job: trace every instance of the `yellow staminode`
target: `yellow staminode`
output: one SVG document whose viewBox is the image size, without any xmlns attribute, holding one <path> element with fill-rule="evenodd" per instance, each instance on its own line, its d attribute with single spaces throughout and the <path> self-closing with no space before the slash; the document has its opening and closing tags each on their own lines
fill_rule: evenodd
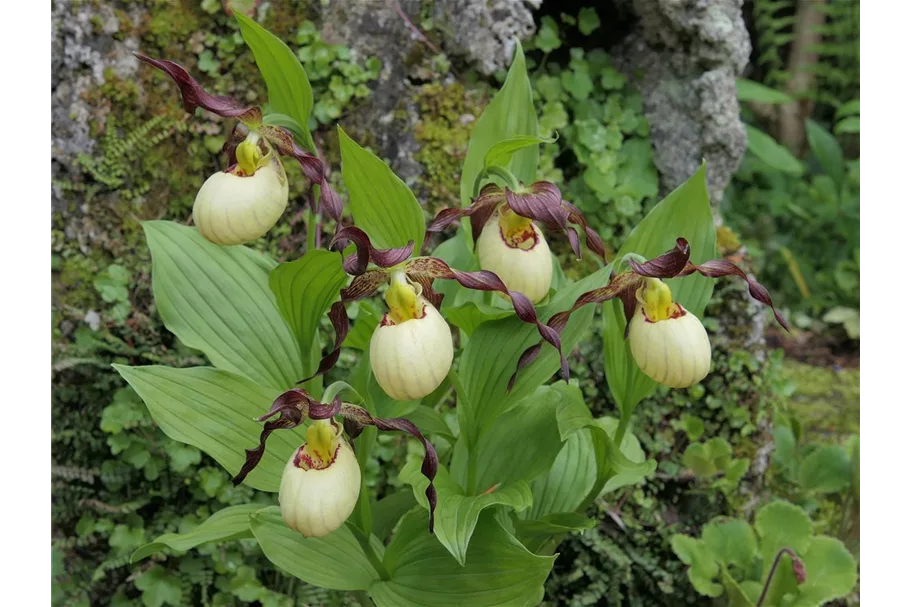
<svg viewBox="0 0 911 607">
<path fill-rule="evenodd" d="M 262 158 L 262 154 L 257 143 L 249 140 L 245 140 L 238 145 L 236 149 L 237 165 L 245 175 L 249 176 L 254 174 L 257 169 Z"/>
<path fill-rule="evenodd" d="M 306 434 L 307 439 L 306 448 L 309 452 L 316 467 L 327 466 L 332 460 L 339 442 L 339 433 L 332 423 L 327 420 L 319 420 L 313 422 L 308 428 Z"/>
<path fill-rule="evenodd" d="M 499 210 L 499 215 L 498 222 L 501 234 L 505 241 L 511 246 L 525 250 L 529 249 L 535 245 L 536 239 L 532 225 L 532 220 L 517 214 L 504 204 Z"/>
<path fill-rule="evenodd" d="M 675 308 L 671 291 L 669 287 L 659 279 L 653 278 L 646 278 L 646 284 L 637 291 L 637 298 L 642 305 L 646 315 L 650 321 L 655 322 L 665 320 L 674 316 Z"/>
<path fill-rule="evenodd" d="M 385 300 L 389 308 L 392 319 L 397 324 L 409 320 L 418 318 L 423 315 L 423 305 L 419 300 L 418 295 L 414 287 L 407 283 L 404 278 L 394 273 L 392 277 L 392 283 L 386 292 L 385 296 Z"/>
</svg>

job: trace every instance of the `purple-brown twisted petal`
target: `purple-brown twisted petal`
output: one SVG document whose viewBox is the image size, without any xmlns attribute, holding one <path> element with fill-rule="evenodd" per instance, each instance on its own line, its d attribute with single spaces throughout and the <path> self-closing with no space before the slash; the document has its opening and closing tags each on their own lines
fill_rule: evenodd
<svg viewBox="0 0 911 607">
<path fill-rule="evenodd" d="M 569 365 L 562 351 L 560 339 L 558 331 L 540 322 L 537 316 L 534 306 L 527 296 L 517 291 L 510 291 L 495 273 L 484 270 L 473 272 L 466 272 L 452 269 L 441 259 L 430 257 L 419 257 L 408 262 L 405 266 L 405 273 L 415 278 L 422 276 L 430 278 L 438 278 L 455 280 L 464 287 L 475 290 L 499 292 L 510 297 L 517 316 L 524 322 L 535 325 L 543 339 L 552 345 L 558 351 L 561 362 L 561 371 L 564 379 L 569 381 Z"/>
<path fill-rule="evenodd" d="M 579 209 L 564 199 L 561 203 L 568 209 L 569 213 L 568 221 L 581 227 L 585 234 L 586 242 L 586 246 L 603 260 L 606 260 L 606 253 L 603 242 L 598 234 L 593 229 L 589 227 L 583 215 Z M 581 250 L 579 246 L 578 235 L 573 228 L 567 227 L 567 234 L 577 258 L 581 258 Z"/>
<path fill-rule="evenodd" d="M 138 59 L 164 72 L 173 79 L 179 88 L 182 99 L 183 106 L 186 112 L 193 114 L 198 106 L 223 117 L 236 118 L 247 124 L 258 125 L 262 122 L 262 112 L 258 106 L 248 106 L 230 97 L 209 94 L 202 87 L 182 66 L 172 61 L 151 58 L 139 53 L 133 53 Z"/>
<path fill-rule="evenodd" d="M 679 275 L 689 262 L 690 252 L 690 247 L 687 240 L 682 238 L 677 238 L 675 248 L 668 251 L 651 260 L 641 263 L 635 260 L 629 260 L 631 270 L 641 276 L 659 278 L 671 278 Z"/>
<path fill-rule="evenodd" d="M 414 249 L 414 242 L 410 241 L 405 246 L 387 249 L 378 249 L 373 247 L 366 232 L 354 226 L 348 226 L 338 230 L 329 244 L 330 250 L 342 251 L 350 242 L 356 246 L 356 253 L 345 259 L 344 263 L 346 272 L 356 276 L 362 274 L 366 271 L 369 261 L 382 268 L 392 267 L 401 263 L 410 257 Z"/>
<path fill-rule="evenodd" d="M 453 223 L 464 217 L 470 217 L 473 241 L 477 242 L 481 232 L 498 205 L 506 201 L 503 189 L 492 183 L 484 186 L 478 195 L 467 208 L 447 208 L 440 211 L 428 227 L 426 231 L 425 243 L 432 233 L 441 232 Z"/>
<path fill-rule="evenodd" d="M 433 484 L 438 468 L 438 457 L 433 445 L 420 431 L 415 424 L 404 418 L 376 418 L 364 409 L 355 405 L 345 404 L 341 406 L 341 414 L 345 420 L 351 422 L 350 427 L 354 428 L 372 425 L 382 431 L 397 431 L 406 433 L 421 441 L 425 449 L 425 454 L 421 469 L 422 473 L 430 482 L 425 492 L 430 508 L 429 530 L 432 534 L 434 530 L 434 515 L 437 502 L 437 493 Z M 357 428 L 356 433 L 361 432 Z M 350 426 L 346 422 L 346 427 Z"/>
</svg>

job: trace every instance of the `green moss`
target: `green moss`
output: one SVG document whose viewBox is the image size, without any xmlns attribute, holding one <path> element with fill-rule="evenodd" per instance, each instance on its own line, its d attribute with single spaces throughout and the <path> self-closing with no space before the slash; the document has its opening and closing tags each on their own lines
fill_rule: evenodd
<svg viewBox="0 0 911 607">
<path fill-rule="evenodd" d="M 784 365 L 784 377 L 794 385 L 794 392 L 790 399 L 790 405 L 793 412 L 801 421 L 809 437 L 821 438 L 848 435 L 859 432 L 860 403 L 860 369 L 845 369 L 837 370 L 827 367 L 818 367 L 790 360 Z"/>
<path fill-rule="evenodd" d="M 735 253 L 741 248 L 741 241 L 735 232 L 729 226 L 723 225 L 716 228 L 716 243 L 717 249 L 720 255 L 725 256 Z"/>
<path fill-rule="evenodd" d="M 460 174 L 474 122 L 479 115 L 483 105 L 476 92 L 469 91 L 459 83 L 447 85 L 434 83 L 421 86 L 415 100 L 421 111 L 421 120 L 415 127 L 415 137 L 421 147 L 415 158 L 425 169 L 418 186 L 422 189 L 422 198 L 428 201 L 428 209 L 433 213 L 444 207 L 460 207 Z"/>
<path fill-rule="evenodd" d="M 145 39 L 161 49 L 166 49 L 174 45 L 180 44 L 200 29 L 200 7 L 198 1 L 184 0 L 150 0 L 150 12 L 148 17 L 149 21 L 143 28 Z"/>
</svg>

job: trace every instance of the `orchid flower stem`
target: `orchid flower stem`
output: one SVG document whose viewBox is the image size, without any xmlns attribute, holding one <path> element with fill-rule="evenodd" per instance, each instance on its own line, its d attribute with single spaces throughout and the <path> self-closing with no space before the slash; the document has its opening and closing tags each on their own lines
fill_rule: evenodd
<svg viewBox="0 0 911 607">
<path fill-rule="evenodd" d="M 349 523 L 348 528 L 350 529 L 360 545 L 365 555 L 382 580 L 389 580 L 390 576 L 387 570 L 371 544 L 370 539 L 371 536 L 355 525 Z"/>
<path fill-rule="evenodd" d="M 480 192 L 482 183 L 485 178 L 492 176 L 499 177 L 504 180 L 509 188 L 513 191 L 517 191 L 520 186 L 518 180 L 511 171 L 504 167 L 494 165 L 481 170 L 478 174 L 473 185 L 472 194 L 472 198 L 476 198 Z"/>
<path fill-rule="evenodd" d="M 624 270 L 624 266 L 628 266 L 630 259 L 633 259 L 640 263 L 644 263 L 648 260 L 645 257 L 639 254 L 630 252 L 626 254 L 621 258 L 615 262 L 616 264 L 616 273 L 622 273 Z"/>
<path fill-rule="evenodd" d="M 616 447 L 619 449 L 625 436 L 629 423 L 629 414 L 621 414 L 621 417 L 617 429 L 613 438 L 613 441 Z"/>
<path fill-rule="evenodd" d="M 306 212 L 307 246 L 307 252 L 316 249 L 316 225 L 314 213 L 309 208 Z"/>
</svg>

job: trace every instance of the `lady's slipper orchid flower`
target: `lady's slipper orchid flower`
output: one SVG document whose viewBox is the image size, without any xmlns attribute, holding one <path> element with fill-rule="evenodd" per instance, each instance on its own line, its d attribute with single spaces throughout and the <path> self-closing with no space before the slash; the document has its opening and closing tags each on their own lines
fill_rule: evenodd
<svg viewBox="0 0 911 607">
<path fill-rule="evenodd" d="M 767 289 L 728 260 L 712 260 L 696 266 L 689 261 L 690 251 L 688 241 L 679 237 L 675 248 L 653 259 L 641 263 L 634 259 L 629 259 L 630 271 L 612 275 L 608 285 L 582 294 L 570 310 L 556 314 L 546 324 L 561 333 L 573 312 L 590 303 L 600 303 L 619 297 L 623 302 L 627 324 L 626 331 L 634 360 L 643 372 L 657 382 L 673 387 L 687 387 L 701 380 L 707 375 L 710 364 L 710 346 L 704 327 L 697 317 L 672 300 L 670 289 L 658 279 L 688 276 L 696 272 L 711 278 L 733 275 L 746 280 L 750 296 L 773 309 L 776 320 L 787 330 L 788 324 L 775 307 Z M 515 372 L 509 382 L 511 389 L 519 371 L 537 358 L 541 347 L 540 343 L 529 348 L 521 355 Z"/>
<path fill-rule="evenodd" d="M 550 182 L 537 182 L 528 187 L 523 186 L 513 179 L 513 188 L 502 188 L 494 184 L 487 184 L 468 208 L 440 210 L 427 232 L 439 232 L 462 217 L 470 217 L 473 238 L 476 244 L 481 269 L 496 273 L 509 289 L 523 293 L 534 303 L 541 301 L 549 292 L 553 267 L 549 247 L 541 231 L 532 221 L 540 221 L 548 230 L 565 231 L 577 258 L 581 258 L 579 235 L 571 223 L 580 226 L 584 230 L 587 247 L 603 259 L 605 254 L 603 244 L 595 231 L 589 228 L 579 209 L 563 199 L 559 189 Z"/>
<path fill-rule="evenodd" d="M 274 430 L 294 428 L 310 419 L 306 443 L 294 451 L 284 470 L 280 485 L 279 500 L 283 518 L 288 526 L 308 537 L 324 536 L 343 525 L 353 510 L 359 494 L 361 475 L 356 458 L 334 418 L 341 415 L 346 430 L 353 441 L 367 425 L 371 425 L 382 431 L 397 431 L 407 433 L 421 441 L 425 450 L 421 472 L 430 482 L 425 492 L 430 508 L 429 532 L 433 532 L 437 494 L 433 483 L 438 467 L 438 458 L 434 447 L 411 421 L 404 418 L 375 418 L 363 408 L 342 401 L 337 395 L 332 403 L 321 403 L 302 389 L 292 389 L 278 396 L 267 413 L 258 419 L 264 423 L 259 445 L 246 451 L 245 463 L 232 481 L 236 487 L 258 465 L 265 451 L 267 439 Z"/>
<path fill-rule="evenodd" d="M 298 161 L 311 185 L 310 204 L 315 213 L 318 209 L 336 220 L 340 219 L 342 207 L 341 199 L 328 184 L 323 163 L 314 155 L 306 152 L 296 145 L 290 132 L 283 128 L 264 123 L 261 108 L 247 105 L 229 97 L 208 94 L 183 67 L 172 61 L 155 59 L 136 53 L 137 58 L 165 72 L 179 87 L 185 111 L 192 114 L 199 106 L 222 117 L 240 120 L 222 149 L 228 154 L 230 165 L 226 170 L 214 174 L 204 183 L 197 196 L 193 211 L 194 222 L 208 240 L 221 245 L 241 244 L 261 237 L 275 225 L 288 204 L 288 181 L 278 155 L 290 156 Z M 314 186 L 319 186 L 318 205 Z"/>
<path fill-rule="evenodd" d="M 569 378 L 568 363 L 562 354 L 558 332 L 538 320 L 533 304 L 523 293 L 510 290 L 497 275 L 489 271 L 467 272 L 452 269 L 443 260 L 432 257 L 411 257 L 413 243 L 394 249 L 375 249 L 366 233 L 354 226 L 341 228 L 330 243 L 330 249 L 342 250 L 352 242 L 357 251 L 344 260 L 344 269 L 354 278 L 348 287 L 341 290 L 341 300 L 332 305 L 328 314 L 336 333 L 333 350 L 322 359 L 315 374 L 298 383 L 303 383 L 331 369 L 339 358 L 341 346 L 349 330 L 349 323 L 345 309 L 346 304 L 371 295 L 386 283 L 392 283 L 385 295 L 389 310 L 374 333 L 371 344 L 371 365 L 380 385 L 389 396 L 398 399 L 416 399 L 428 395 L 441 384 L 447 373 L 453 357 L 452 337 L 448 326 L 438 312 L 443 297 L 432 289 L 433 279 L 455 280 L 468 289 L 498 292 L 510 298 L 517 315 L 522 321 L 536 325 L 543 340 L 554 346 L 560 354 L 563 376 Z M 370 262 L 376 266 L 368 269 Z"/>
<path fill-rule="evenodd" d="M 293 452 L 283 472 L 279 493 L 279 503 L 283 519 L 289 527 L 307 537 L 319 537 L 327 535 L 342 525 L 354 510 L 361 486 L 361 473 L 355 454 L 342 435 L 342 428 L 328 419 L 313 422 L 307 430 L 307 441 Z"/>
</svg>

